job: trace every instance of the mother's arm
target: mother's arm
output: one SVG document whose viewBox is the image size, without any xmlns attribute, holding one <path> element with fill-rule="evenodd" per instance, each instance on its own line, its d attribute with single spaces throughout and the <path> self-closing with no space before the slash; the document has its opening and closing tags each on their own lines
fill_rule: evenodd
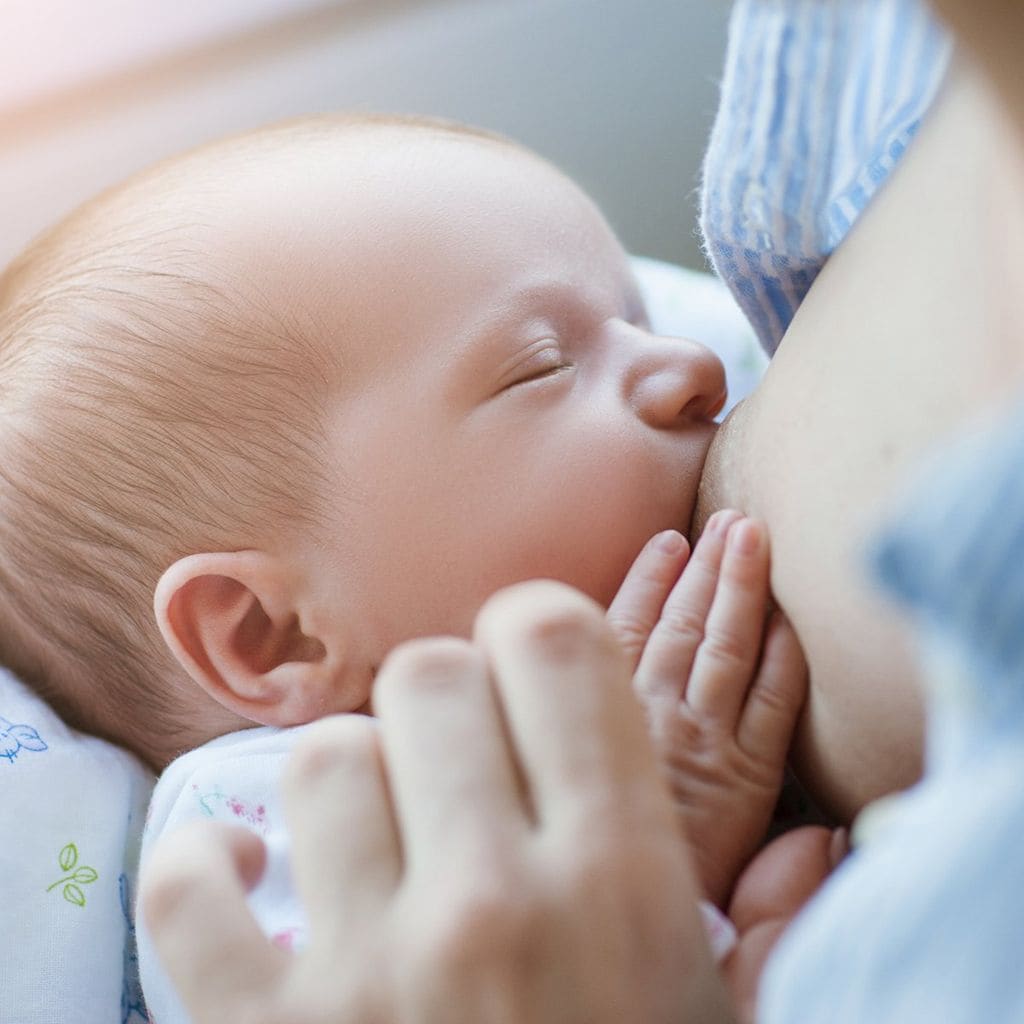
<svg viewBox="0 0 1024 1024">
<path fill-rule="evenodd" d="M 1024 66 L 1021 61 L 1021 46 L 1024 41 L 1024 7 L 1012 0 L 933 0 L 933 5 L 955 31 L 966 47 L 972 52 L 995 85 L 1024 142 Z"/>
</svg>

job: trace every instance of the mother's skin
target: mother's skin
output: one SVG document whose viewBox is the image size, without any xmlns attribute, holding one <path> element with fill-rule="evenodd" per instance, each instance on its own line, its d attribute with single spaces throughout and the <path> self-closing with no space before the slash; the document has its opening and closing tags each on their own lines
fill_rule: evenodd
<svg viewBox="0 0 1024 1024">
<path fill-rule="evenodd" d="M 864 570 L 864 546 L 884 507 L 884 501 L 924 451 L 1021 386 L 1024 369 L 1024 347 L 998 340 L 1009 334 L 994 327 L 1007 299 L 1006 243 L 993 244 L 998 233 L 1009 233 L 1012 251 L 1024 252 L 1024 201 L 1000 186 L 997 170 L 1017 160 L 1006 127 L 990 95 L 968 70 L 957 67 L 902 164 L 814 283 L 757 392 L 737 408 L 717 435 L 706 465 L 695 520 L 697 529 L 716 508 L 737 507 L 766 521 L 773 541 L 773 591 L 801 637 L 811 672 L 811 695 L 795 748 L 795 770 L 824 808 L 846 821 L 871 799 L 914 782 L 920 771 L 922 720 L 909 637 L 875 590 Z"/>
</svg>

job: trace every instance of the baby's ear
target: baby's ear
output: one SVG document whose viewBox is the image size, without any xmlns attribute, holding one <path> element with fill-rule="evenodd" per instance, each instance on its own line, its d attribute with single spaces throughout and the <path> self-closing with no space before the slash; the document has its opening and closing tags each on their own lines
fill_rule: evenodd
<svg viewBox="0 0 1024 1024">
<path fill-rule="evenodd" d="M 310 635 L 303 631 L 303 599 L 295 572 L 279 559 L 262 551 L 251 551 L 191 554 L 178 560 L 164 572 L 154 591 L 154 610 L 161 633 L 178 662 L 199 686 L 221 705 L 251 721 L 265 725 L 284 726 L 304 723 L 334 711 L 355 710 L 362 701 L 355 698 L 347 709 L 344 701 L 345 652 L 341 631 L 323 636 Z"/>
</svg>

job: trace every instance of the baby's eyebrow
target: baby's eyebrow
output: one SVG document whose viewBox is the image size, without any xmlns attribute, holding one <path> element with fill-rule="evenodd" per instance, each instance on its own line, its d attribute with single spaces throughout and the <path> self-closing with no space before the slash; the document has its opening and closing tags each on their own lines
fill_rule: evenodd
<svg viewBox="0 0 1024 1024">
<path fill-rule="evenodd" d="M 557 306 L 573 295 L 574 286 L 564 282 L 557 282 L 548 279 L 519 286 L 511 286 L 497 293 L 489 312 L 465 325 L 454 359 L 457 366 L 474 360 L 482 354 L 506 343 L 511 331 L 517 331 L 529 320 L 540 322 L 547 318 L 552 319 Z"/>
<path fill-rule="evenodd" d="M 544 277 L 509 288 L 506 295 L 497 297 L 493 314 L 483 318 L 471 326 L 467 334 L 466 348 L 474 348 L 473 338 L 483 342 L 493 336 L 499 336 L 528 319 L 540 322 L 546 320 L 550 321 L 553 328 L 564 328 L 599 314 L 622 311 L 607 311 L 602 308 L 608 304 L 607 296 L 582 279 Z M 622 282 L 620 296 L 631 310 L 639 302 L 632 297 L 627 282 Z"/>
<path fill-rule="evenodd" d="M 502 292 L 496 296 L 494 313 L 488 317 L 482 318 L 478 325 L 480 333 L 489 333 L 530 310 L 552 309 L 557 305 L 575 297 L 580 287 L 578 282 L 561 279 L 554 279 L 546 276 L 537 280 L 519 284 L 511 284 Z"/>
</svg>

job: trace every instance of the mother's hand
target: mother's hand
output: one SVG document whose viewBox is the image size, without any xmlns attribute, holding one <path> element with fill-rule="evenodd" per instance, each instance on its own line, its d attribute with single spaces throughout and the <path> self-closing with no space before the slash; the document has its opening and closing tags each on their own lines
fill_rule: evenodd
<svg viewBox="0 0 1024 1024">
<path fill-rule="evenodd" d="M 417 1022 L 444 1024 L 495 1022 L 609 1024 L 731 1020 L 725 996 L 710 959 L 696 907 L 696 887 L 630 686 L 630 674 L 596 604 L 560 584 L 533 581 L 496 594 L 479 615 L 473 642 L 446 639 L 416 641 L 397 649 L 380 671 L 374 701 L 380 722 L 354 716 L 325 720 L 295 752 L 286 786 L 295 879 L 310 918 L 310 945 L 298 956 L 274 948 L 259 931 L 243 898 L 263 868 L 260 841 L 246 832 L 203 826 L 176 835 L 151 861 L 143 883 L 144 911 L 160 954 L 197 1022 L 249 1021 L 279 1024 Z"/>
</svg>

